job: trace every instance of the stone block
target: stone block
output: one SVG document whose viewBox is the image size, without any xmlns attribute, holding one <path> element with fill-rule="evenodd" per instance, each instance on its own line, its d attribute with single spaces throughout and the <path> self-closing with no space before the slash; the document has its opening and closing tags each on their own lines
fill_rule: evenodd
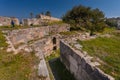
<svg viewBox="0 0 120 80">
<path fill-rule="evenodd" d="M 89 73 L 88 75 L 84 69 L 82 69 L 82 71 L 81 76 L 83 80 L 92 80 L 90 76 L 89 77 Z"/>
<path fill-rule="evenodd" d="M 75 66 L 73 67 L 77 69 L 78 69 L 78 65 L 76 59 L 73 57 L 69 55 L 70 66 L 71 65 Z"/>
<path fill-rule="evenodd" d="M 82 65 L 81 63 L 83 69 L 86 69 L 86 64 L 87 64 L 84 58 L 82 58 L 81 61 Z"/>
<path fill-rule="evenodd" d="M 89 74 L 93 73 L 95 69 L 95 68 L 88 63 L 87 62 L 85 71 Z"/>
<path fill-rule="evenodd" d="M 73 73 L 76 79 L 77 80 L 114 80 L 114 78 L 106 74 L 98 68 L 96 67 L 101 64 L 97 63 L 98 62 L 91 62 L 92 57 L 88 56 L 88 54 L 83 51 L 80 51 L 76 50 L 69 46 L 69 44 L 65 43 L 62 41 L 60 43 L 60 47 L 62 62 L 66 64 L 64 65 L 66 65 L 68 70 L 70 69 L 71 73 Z M 69 62 L 69 66 L 68 64 Z"/>
<path fill-rule="evenodd" d="M 103 74 L 103 71 L 99 70 L 101 69 L 95 68 L 94 72 L 91 74 L 89 75 L 91 75 L 93 79 L 98 80 L 111 80 L 109 79 L 107 78 L 109 77 L 105 76 L 104 72 Z"/>
<path fill-rule="evenodd" d="M 73 54 L 74 59 L 76 59 L 78 65 L 81 65 L 81 57 L 77 54 Z"/>
</svg>

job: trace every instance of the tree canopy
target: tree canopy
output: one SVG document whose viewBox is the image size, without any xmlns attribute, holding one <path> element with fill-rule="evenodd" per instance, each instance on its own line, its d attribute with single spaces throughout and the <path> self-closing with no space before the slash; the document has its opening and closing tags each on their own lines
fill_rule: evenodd
<svg viewBox="0 0 120 80">
<path fill-rule="evenodd" d="M 30 16 L 30 18 L 33 18 L 33 13 L 31 11 Z"/>
<path fill-rule="evenodd" d="M 71 24 L 71 25 L 73 28 L 82 29 L 90 30 L 91 32 L 91 34 L 96 31 L 100 31 L 104 29 L 105 25 L 104 20 L 104 13 L 97 8 L 95 9 L 91 9 L 90 7 L 86 7 L 81 5 L 77 6 L 74 7 L 65 14 L 62 18 L 64 22 Z"/>
<path fill-rule="evenodd" d="M 44 14 L 47 16 L 50 16 L 51 18 L 51 13 L 52 12 L 48 11 Z"/>
</svg>

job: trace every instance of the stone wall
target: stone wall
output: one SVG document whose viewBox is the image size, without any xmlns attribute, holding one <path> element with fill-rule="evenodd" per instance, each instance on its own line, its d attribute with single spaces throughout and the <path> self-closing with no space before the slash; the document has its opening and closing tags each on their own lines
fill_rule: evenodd
<svg viewBox="0 0 120 80">
<path fill-rule="evenodd" d="M 118 20 L 117 23 L 117 28 L 120 29 L 120 20 Z"/>
<path fill-rule="evenodd" d="M 96 67 L 100 64 L 96 62 L 92 62 L 91 59 L 91 57 L 85 54 L 83 51 L 72 48 L 71 46 L 63 41 L 61 41 L 60 44 L 60 48 L 61 58 L 60 56 L 61 61 L 65 64 L 66 68 L 75 76 L 76 80 L 114 80 L 114 78 L 106 74 L 98 68 Z"/>
<path fill-rule="evenodd" d="M 50 26 L 50 32 L 53 33 L 58 33 L 63 32 L 70 31 L 70 25 L 66 24 L 56 25 L 58 24 Z"/>
<path fill-rule="evenodd" d="M 37 52 L 37 51 L 41 50 L 41 52 L 45 55 L 43 56 L 47 56 L 50 55 L 53 50 L 53 45 L 54 47 L 52 40 L 52 38 L 50 37 L 46 37 L 48 38 L 44 38 L 35 42 L 30 45 L 32 48 L 33 49 Z"/>
<path fill-rule="evenodd" d="M 30 19 L 23 19 L 22 22 L 24 26 L 37 25 L 43 25 L 45 21 L 40 19 L 34 18 Z"/>
<path fill-rule="evenodd" d="M 15 24 L 15 25 L 19 25 L 19 20 L 17 18 L 11 17 L 6 17 L 0 16 L 0 26 L 7 26 L 11 25 L 11 21 L 13 20 Z"/>
<path fill-rule="evenodd" d="M 27 43 L 29 41 L 33 40 L 37 40 L 44 37 L 48 35 L 50 35 L 50 33 L 55 32 L 53 33 L 57 33 L 65 31 L 69 31 L 69 26 L 68 25 L 64 25 L 60 27 L 61 26 L 55 26 L 57 25 L 53 26 L 55 25 L 51 26 L 47 26 L 32 28 L 22 29 L 9 31 L 8 30 L 8 34 L 9 38 L 14 45 L 22 43 Z"/>
<path fill-rule="evenodd" d="M 42 15 L 43 14 L 39 14 L 38 13 L 37 18 L 43 19 L 41 20 L 45 20 L 56 21 L 61 21 L 61 19 L 50 16 Z"/>
<path fill-rule="evenodd" d="M 38 39 L 43 37 L 49 34 L 49 27 L 45 26 L 47 27 L 43 27 L 29 28 L 25 29 L 13 30 L 8 32 L 9 38 L 14 45 L 17 44 L 21 43 L 25 43 L 29 41 Z"/>
<path fill-rule="evenodd" d="M 34 25 L 47 25 L 49 21 L 50 22 L 57 21 L 63 21 L 60 19 L 52 17 L 39 14 L 39 16 L 38 14 L 36 18 L 33 18 L 29 19 L 31 18 L 22 19 L 22 21 L 23 25 L 27 26 Z"/>
</svg>

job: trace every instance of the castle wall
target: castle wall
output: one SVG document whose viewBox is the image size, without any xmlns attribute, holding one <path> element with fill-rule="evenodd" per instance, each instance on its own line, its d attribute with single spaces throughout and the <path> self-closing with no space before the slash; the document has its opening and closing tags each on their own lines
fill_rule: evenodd
<svg viewBox="0 0 120 80">
<path fill-rule="evenodd" d="M 75 76 L 76 80 L 114 80 L 114 78 L 106 74 L 98 68 L 97 67 L 98 63 L 92 62 L 91 61 L 91 57 L 87 55 L 84 55 L 84 52 L 79 50 L 77 50 L 73 48 L 68 44 L 62 41 L 60 43 L 60 50 L 61 56 L 60 58 L 61 60 L 69 71 Z"/>
</svg>

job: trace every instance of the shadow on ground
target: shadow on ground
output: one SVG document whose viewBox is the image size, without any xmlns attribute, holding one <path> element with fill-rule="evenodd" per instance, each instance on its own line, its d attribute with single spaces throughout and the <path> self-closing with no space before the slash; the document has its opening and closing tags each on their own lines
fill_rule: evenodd
<svg viewBox="0 0 120 80">
<path fill-rule="evenodd" d="M 49 64 L 55 79 L 56 80 L 75 80 L 75 79 L 71 73 L 67 70 L 65 66 L 61 63 L 60 58 L 53 58 L 55 59 L 49 60 Z"/>
</svg>

